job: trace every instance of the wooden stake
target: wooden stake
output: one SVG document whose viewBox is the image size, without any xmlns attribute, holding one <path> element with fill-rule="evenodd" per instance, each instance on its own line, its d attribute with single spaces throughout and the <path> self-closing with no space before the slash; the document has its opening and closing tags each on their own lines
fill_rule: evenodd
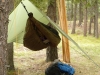
<svg viewBox="0 0 100 75">
<path fill-rule="evenodd" d="M 67 20 L 67 14 L 66 16 L 67 12 L 66 14 L 65 0 L 58 0 L 59 2 L 58 7 L 59 11 L 59 15 L 60 25 L 63 31 L 67 34 L 68 34 Z M 69 43 L 68 39 L 63 36 L 62 37 L 62 43 L 63 57 L 63 61 L 66 61 L 64 62 L 70 63 L 70 54 L 69 47 Z"/>
</svg>

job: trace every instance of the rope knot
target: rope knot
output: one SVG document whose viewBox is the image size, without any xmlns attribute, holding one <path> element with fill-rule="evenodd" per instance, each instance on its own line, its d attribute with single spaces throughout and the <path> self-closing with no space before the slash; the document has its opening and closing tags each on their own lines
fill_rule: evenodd
<svg viewBox="0 0 100 75">
<path fill-rule="evenodd" d="M 32 18 L 33 17 L 33 13 L 31 12 L 28 14 L 29 18 Z"/>
</svg>

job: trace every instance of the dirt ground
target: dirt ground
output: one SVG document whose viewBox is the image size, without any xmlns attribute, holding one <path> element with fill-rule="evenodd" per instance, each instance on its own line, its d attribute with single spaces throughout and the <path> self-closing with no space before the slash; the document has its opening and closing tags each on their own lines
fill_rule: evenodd
<svg viewBox="0 0 100 75">
<path fill-rule="evenodd" d="M 20 75 L 45 75 L 45 70 L 50 64 L 50 62 L 48 63 L 45 62 L 46 56 L 46 50 L 34 51 L 28 50 L 26 47 L 25 49 L 22 45 L 20 46 L 14 46 L 16 47 L 14 51 L 14 59 L 15 67 L 17 71 L 17 74 Z M 90 58 L 89 60 L 86 55 L 80 51 L 75 48 L 77 47 L 71 46 L 70 49 L 70 58 L 71 62 L 70 64 L 75 70 L 75 74 L 73 75 L 100 75 L 100 51 L 99 49 L 100 45 L 100 41 L 99 43 L 95 45 L 96 44 L 91 44 L 90 42 L 90 45 L 86 44 L 83 44 L 83 46 L 87 46 L 87 49 L 83 47 L 84 50 L 86 50 L 86 54 L 88 54 L 92 59 L 93 60 L 92 62 Z M 62 48 L 61 43 L 58 47 L 58 54 L 59 58 L 63 63 L 62 58 Z M 82 34 L 82 28 L 79 27 L 76 32 L 77 35 Z M 81 43 L 81 39 L 82 38 L 78 37 L 75 39 L 80 39 L 80 43 Z M 96 50 L 95 51 L 95 46 L 98 49 Z M 85 41 L 85 42 L 89 42 L 87 41 L 89 40 Z M 88 49 L 89 48 L 91 49 Z"/>
<path fill-rule="evenodd" d="M 50 63 L 51 62 L 47 63 L 45 62 L 46 56 L 45 49 L 40 51 L 34 51 L 28 50 L 25 48 L 17 48 L 19 49 L 15 50 L 14 55 L 15 53 L 14 59 L 15 65 L 18 75 L 45 75 L 45 70 L 48 66 Z M 94 64 L 92 64 L 94 63 L 90 61 L 92 60 L 86 59 L 88 58 L 80 54 L 74 50 L 71 50 L 71 61 L 70 65 L 75 69 L 75 74 L 73 75 L 100 75 L 100 68 L 99 68 Z M 58 48 L 59 59 L 62 61 L 62 52 L 61 48 Z M 96 60 L 96 63 L 100 64 L 98 57 L 99 58 L 100 58 L 100 54 L 99 56 L 90 56 L 93 57 L 94 61 Z"/>
</svg>

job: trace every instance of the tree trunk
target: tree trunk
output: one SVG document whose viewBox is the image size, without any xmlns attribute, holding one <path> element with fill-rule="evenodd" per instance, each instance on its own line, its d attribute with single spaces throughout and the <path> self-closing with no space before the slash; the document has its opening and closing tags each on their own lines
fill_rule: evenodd
<svg viewBox="0 0 100 75">
<path fill-rule="evenodd" d="M 13 57 L 13 43 L 8 43 L 7 46 L 8 58 L 9 71 L 15 70 L 14 66 Z M 14 0 L 10 0 L 9 10 L 10 9 L 12 11 L 14 7 Z M 9 13 L 11 13 L 10 11 Z"/>
<path fill-rule="evenodd" d="M 10 6 L 11 1 L 9 0 L 0 0 L 0 75 L 7 75 L 7 66 L 8 68 L 7 63 L 7 37 L 8 23 L 9 22 L 8 17 L 10 8 L 9 4 Z"/>
<path fill-rule="evenodd" d="M 80 0 L 79 9 L 79 22 L 78 26 L 81 26 L 83 20 L 83 16 L 82 7 L 82 0 Z"/>
<path fill-rule="evenodd" d="M 73 20 L 73 0 L 71 0 L 72 4 L 71 5 L 71 20 Z"/>
<path fill-rule="evenodd" d="M 87 7 L 85 7 L 84 10 L 84 36 L 87 36 Z M 87 5 L 87 1 L 88 0 L 84 1 L 84 5 Z"/>
<path fill-rule="evenodd" d="M 89 30 L 88 34 L 92 34 L 91 30 L 92 32 L 92 24 L 94 24 L 94 6 L 91 6 L 89 10 L 90 16 L 90 21 L 88 30 Z"/>
<path fill-rule="evenodd" d="M 90 18 L 89 30 L 89 34 L 91 34 L 91 26 L 93 17 Z"/>
<path fill-rule="evenodd" d="M 49 5 L 47 10 L 47 14 L 55 23 L 57 19 L 56 16 L 56 0 L 49 0 Z M 46 53 L 47 56 L 46 59 L 47 62 L 51 61 L 55 61 L 53 60 L 58 59 L 58 54 L 57 47 L 51 47 L 51 46 L 47 48 Z M 51 27 L 53 26 L 49 23 L 48 25 L 52 26 Z"/>
<path fill-rule="evenodd" d="M 95 14 L 94 16 L 94 38 L 95 36 L 95 32 L 96 28 L 95 23 L 96 25 L 95 21 L 96 23 Z"/>
<path fill-rule="evenodd" d="M 48 62 L 51 61 L 55 61 L 53 60 L 58 59 L 58 54 L 57 47 L 53 47 L 49 46 L 47 49 L 46 53 L 47 55 L 46 61 Z"/>
<path fill-rule="evenodd" d="M 94 19 L 95 23 L 94 21 L 95 24 L 94 25 L 95 27 L 94 32 L 95 30 L 94 34 L 95 32 L 95 37 L 98 38 L 99 38 L 98 29 L 98 0 L 95 0 L 95 6 L 94 4 L 95 12 L 94 10 L 95 15 Z"/>
<path fill-rule="evenodd" d="M 9 43 L 7 48 L 8 50 L 8 59 L 9 71 L 15 70 L 14 66 L 13 57 L 13 43 Z"/>
<path fill-rule="evenodd" d="M 76 24 L 76 16 L 77 8 L 77 4 L 73 4 L 75 5 L 74 12 L 74 17 L 73 15 L 74 18 L 72 30 L 71 34 L 75 34 L 75 30 Z"/>
</svg>

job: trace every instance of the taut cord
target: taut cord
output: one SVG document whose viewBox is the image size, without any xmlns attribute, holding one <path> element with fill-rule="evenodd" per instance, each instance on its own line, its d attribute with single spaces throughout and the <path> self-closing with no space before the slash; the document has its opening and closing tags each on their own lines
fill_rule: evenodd
<svg viewBox="0 0 100 75">
<path fill-rule="evenodd" d="M 24 5 L 22 1 L 21 3 L 26 11 L 27 13 L 28 14 L 29 14 L 27 10 L 25 5 Z"/>
</svg>

